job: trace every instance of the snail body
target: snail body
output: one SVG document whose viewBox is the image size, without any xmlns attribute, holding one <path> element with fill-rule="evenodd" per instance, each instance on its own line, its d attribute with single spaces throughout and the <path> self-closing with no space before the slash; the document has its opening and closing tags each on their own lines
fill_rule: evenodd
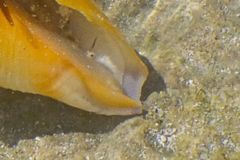
<svg viewBox="0 0 240 160">
<path fill-rule="evenodd" d="M 140 98 L 142 85 L 146 79 L 148 72 L 146 67 L 138 57 L 134 51 L 127 43 L 121 34 L 107 19 L 104 15 L 97 7 L 92 0 L 42 0 L 37 1 L 25 0 L 0 0 L 1 7 L 0 18 L 0 87 L 19 91 L 47 96 L 65 103 L 74 107 L 89 111 L 107 115 L 128 115 L 141 113 L 141 105 Z"/>
</svg>

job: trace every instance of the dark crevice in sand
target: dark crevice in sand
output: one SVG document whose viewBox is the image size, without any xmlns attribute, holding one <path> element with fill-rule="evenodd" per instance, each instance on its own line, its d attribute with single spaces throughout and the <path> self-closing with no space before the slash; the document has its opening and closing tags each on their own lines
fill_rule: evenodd
<svg viewBox="0 0 240 160">
<path fill-rule="evenodd" d="M 163 78 L 154 68 L 150 62 L 146 57 L 139 55 L 139 56 L 148 68 L 149 72 L 149 74 L 146 81 L 143 86 L 142 89 L 141 101 L 145 101 L 150 94 L 154 92 L 166 91 L 166 85 Z"/>
</svg>

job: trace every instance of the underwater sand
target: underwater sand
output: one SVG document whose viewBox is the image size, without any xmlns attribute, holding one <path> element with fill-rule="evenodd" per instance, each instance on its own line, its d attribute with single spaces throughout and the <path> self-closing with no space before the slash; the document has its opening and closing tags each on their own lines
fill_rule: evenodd
<svg viewBox="0 0 240 160">
<path fill-rule="evenodd" d="M 144 107 L 147 111 L 143 116 L 124 117 L 116 116 L 108 117 L 82 111 L 52 100 L 48 98 L 1 89 L 0 94 L 0 160 L 16 160 L 73 160 L 141 160 L 192 159 L 204 160 L 208 159 L 225 160 L 240 160 L 240 0 L 205 0 L 201 1 L 183 0 L 98 0 L 99 4 L 112 22 L 122 30 L 129 41 L 139 53 L 147 57 L 166 84 L 166 91 L 152 93 L 144 103 Z"/>
</svg>

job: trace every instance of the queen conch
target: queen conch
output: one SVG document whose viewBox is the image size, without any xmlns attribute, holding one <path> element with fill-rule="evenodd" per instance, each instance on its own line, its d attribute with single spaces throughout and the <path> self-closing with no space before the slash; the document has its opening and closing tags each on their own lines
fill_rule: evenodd
<svg viewBox="0 0 240 160">
<path fill-rule="evenodd" d="M 142 112 L 142 105 L 140 101 L 141 89 L 144 82 L 148 74 L 147 68 L 128 44 L 119 31 L 110 23 L 106 17 L 96 5 L 93 0 L 8 0 L 0 0 L 0 87 L 19 91 L 47 96 L 71 106 L 95 113 L 109 115 L 125 115 L 138 114 Z"/>
</svg>

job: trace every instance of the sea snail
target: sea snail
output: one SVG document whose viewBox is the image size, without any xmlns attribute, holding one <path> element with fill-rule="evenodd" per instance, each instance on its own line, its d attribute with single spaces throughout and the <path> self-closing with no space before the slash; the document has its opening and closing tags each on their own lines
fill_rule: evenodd
<svg viewBox="0 0 240 160">
<path fill-rule="evenodd" d="M 148 74 L 147 68 L 128 44 L 121 34 L 107 19 L 101 11 L 96 5 L 93 0 L 27 0 L 0 0 L 0 87 L 19 91 L 47 96 L 65 103 L 71 106 L 99 114 L 112 115 L 128 115 L 141 113 L 142 107 L 140 100 L 141 88 Z"/>
</svg>

